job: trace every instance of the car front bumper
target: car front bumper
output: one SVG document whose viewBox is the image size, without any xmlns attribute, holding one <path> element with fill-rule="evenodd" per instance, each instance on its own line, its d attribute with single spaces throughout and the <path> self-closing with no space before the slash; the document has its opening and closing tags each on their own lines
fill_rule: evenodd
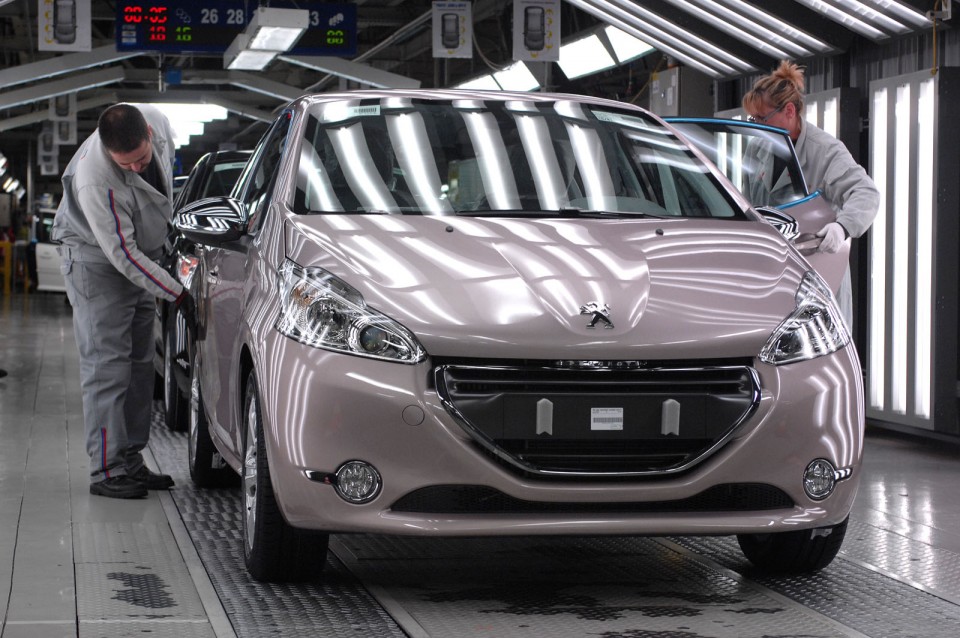
<svg viewBox="0 0 960 638">
<path fill-rule="evenodd" d="M 292 526 L 330 531 L 424 535 L 663 534 L 722 534 L 775 532 L 837 524 L 849 514 L 857 490 L 863 438 L 862 382 L 854 348 L 848 347 L 825 358 L 778 367 L 755 363 L 761 390 L 757 407 L 720 449 L 688 470 L 676 474 L 612 479 L 546 478 L 521 474 L 484 451 L 446 410 L 430 381 L 433 371 L 429 360 L 419 365 L 394 364 L 302 346 L 273 331 L 257 351 L 284 354 L 255 357 L 272 480 L 283 515 Z M 344 461 L 361 460 L 377 468 L 383 487 L 375 499 L 360 506 L 343 501 L 329 484 L 307 478 L 333 474 Z M 720 486 L 757 486 L 770 486 L 789 496 L 793 505 L 771 509 L 713 508 L 701 497 Z M 495 494 L 513 504 L 511 508 L 423 506 L 416 511 L 399 511 L 395 504 L 412 493 L 428 489 Z M 828 459 L 836 468 L 851 471 L 825 500 L 813 501 L 803 491 L 803 471 L 816 458 Z M 699 499 L 694 509 L 675 506 L 678 501 Z"/>
</svg>

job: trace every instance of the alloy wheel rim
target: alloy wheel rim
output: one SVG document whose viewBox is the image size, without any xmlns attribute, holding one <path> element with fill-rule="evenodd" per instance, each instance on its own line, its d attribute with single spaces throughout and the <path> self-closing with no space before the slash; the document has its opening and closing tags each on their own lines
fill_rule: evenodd
<svg viewBox="0 0 960 638">
<path fill-rule="evenodd" d="M 255 537 L 256 511 L 257 481 L 257 424 L 256 396 L 252 396 L 249 403 L 247 419 L 248 427 L 244 457 L 243 480 L 244 502 L 244 517 L 247 547 L 253 549 Z"/>
<path fill-rule="evenodd" d="M 171 381 L 173 378 L 173 347 L 168 336 L 164 341 L 164 355 L 163 359 L 164 381 L 163 385 L 164 393 L 164 406 L 165 410 L 170 410 L 173 402 L 173 392 L 171 386 Z"/>
<path fill-rule="evenodd" d="M 195 467 L 198 436 L 199 406 L 199 377 L 197 373 L 191 374 L 190 397 L 190 403 L 188 427 L 189 431 L 188 442 L 188 452 L 191 465 Z"/>
</svg>

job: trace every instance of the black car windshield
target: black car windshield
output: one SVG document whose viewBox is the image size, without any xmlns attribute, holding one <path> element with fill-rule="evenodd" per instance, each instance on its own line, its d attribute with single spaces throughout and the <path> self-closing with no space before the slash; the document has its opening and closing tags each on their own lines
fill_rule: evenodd
<svg viewBox="0 0 960 638">
<path fill-rule="evenodd" d="M 679 138 L 652 118 L 641 113 L 571 100 L 542 101 L 477 99 L 425 100 L 392 97 L 316 103 L 306 110 L 293 211 L 299 214 L 340 213 L 506 216 L 532 215 L 555 216 L 598 215 L 737 218 L 745 217 L 723 186 Z"/>
</svg>

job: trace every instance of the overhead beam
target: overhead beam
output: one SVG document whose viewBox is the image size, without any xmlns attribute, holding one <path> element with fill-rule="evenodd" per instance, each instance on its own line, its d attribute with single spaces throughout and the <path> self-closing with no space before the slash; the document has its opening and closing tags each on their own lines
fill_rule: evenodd
<svg viewBox="0 0 960 638">
<path fill-rule="evenodd" d="M 217 95 L 209 96 L 205 95 L 200 98 L 201 103 L 221 106 L 229 111 L 248 118 L 263 122 L 272 122 L 277 118 L 273 114 Z"/>
<path fill-rule="evenodd" d="M 0 70 L 0 86 L 7 87 L 49 78 L 142 55 L 140 51 L 118 52 L 113 44 L 84 52 L 73 53 L 21 65 Z"/>
<path fill-rule="evenodd" d="M 6 131 L 46 121 L 51 118 L 47 109 L 42 109 L 32 113 L 16 117 L 0 119 L 0 132 Z M 107 93 L 88 99 L 78 101 L 76 107 L 77 113 L 87 110 L 115 103 L 119 100 L 116 92 Z"/>
<path fill-rule="evenodd" d="M 289 102 L 301 96 L 305 92 L 289 85 L 267 79 L 247 73 L 236 71 L 228 71 L 228 78 L 231 85 L 250 90 L 276 99 L 283 102 Z"/>
<path fill-rule="evenodd" d="M 124 70 L 119 67 L 113 67 L 81 74 L 63 79 L 50 81 L 22 89 L 0 93 L 0 110 L 31 103 L 55 97 L 61 95 L 106 85 L 124 80 Z"/>
<path fill-rule="evenodd" d="M 294 56 L 280 55 L 278 59 L 295 65 L 330 74 L 370 86 L 381 88 L 420 89 L 421 81 L 386 71 L 364 64 L 341 58 L 325 56 Z"/>
</svg>

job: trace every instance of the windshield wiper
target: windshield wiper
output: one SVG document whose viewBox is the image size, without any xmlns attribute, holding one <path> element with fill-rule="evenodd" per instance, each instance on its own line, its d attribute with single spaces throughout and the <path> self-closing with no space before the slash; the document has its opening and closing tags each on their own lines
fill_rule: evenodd
<svg viewBox="0 0 960 638">
<path fill-rule="evenodd" d="M 548 217 L 575 218 L 615 218 L 620 217 L 661 219 L 661 216 L 635 211 L 610 211 L 575 208 L 562 208 L 558 210 L 534 210 L 512 209 L 484 210 L 463 210 L 454 212 L 458 216 L 487 217 Z"/>
<path fill-rule="evenodd" d="M 657 215 L 636 211 L 614 211 L 574 208 L 563 208 L 558 211 L 561 217 L 589 217 L 593 218 L 615 217 L 645 218 L 660 219 L 663 217 Z"/>
</svg>

